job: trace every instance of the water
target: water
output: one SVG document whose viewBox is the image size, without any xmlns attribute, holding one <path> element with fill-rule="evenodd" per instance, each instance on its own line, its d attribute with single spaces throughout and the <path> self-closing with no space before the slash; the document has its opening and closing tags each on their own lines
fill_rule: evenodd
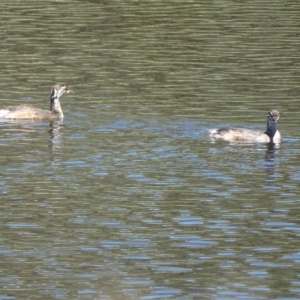
<svg viewBox="0 0 300 300">
<path fill-rule="evenodd" d="M 300 291 L 298 206 L 300 171 L 298 160 L 300 146 L 298 130 L 299 5 L 295 0 L 288 3 L 217 1 L 212 2 L 148 1 L 131 2 L 119 1 L 60 1 L 48 3 L 28 1 L 2 2 L 1 38 L 1 106 L 24 104 L 48 109 L 50 89 L 55 82 L 67 82 L 76 93 L 61 99 L 65 117 L 63 124 L 51 126 L 46 122 L 0 122 L 0 198 L 1 202 L 0 265 L 0 299 L 299 299 Z M 208 129 L 230 125 L 246 126 L 265 130 L 265 114 L 271 107 L 280 110 L 281 116 L 278 125 L 283 137 L 282 143 L 273 150 L 264 145 L 213 143 L 207 137 Z"/>
</svg>

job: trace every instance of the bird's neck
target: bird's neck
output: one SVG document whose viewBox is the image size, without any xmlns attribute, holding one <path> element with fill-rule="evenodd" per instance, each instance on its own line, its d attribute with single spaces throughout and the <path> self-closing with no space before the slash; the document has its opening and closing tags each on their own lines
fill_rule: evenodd
<svg viewBox="0 0 300 300">
<path fill-rule="evenodd" d="M 62 110 L 60 104 L 59 98 L 53 97 L 52 99 L 51 97 L 50 111 L 53 113 L 62 114 Z"/>
<path fill-rule="evenodd" d="M 268 121 L 267 124 L 267 128 L 265 134 L 267 134 L 268 135 L 270 139 L 270 143 L 274 144 L 273 139 L 275 135 L 277 130 L 276 126 L 276 122 L 274 122 Z"/>
</svg>

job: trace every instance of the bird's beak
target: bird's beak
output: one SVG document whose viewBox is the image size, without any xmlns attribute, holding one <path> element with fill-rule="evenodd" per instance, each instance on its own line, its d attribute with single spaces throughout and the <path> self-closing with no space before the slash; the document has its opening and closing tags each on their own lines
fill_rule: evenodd
<svg viewBox="0 0 300 300">
<path fill-rule="evenodd" d="M 66 91 L 67 94 L 74 93 L 76 93 L 74 91 L 69 88 L 67 88 Z"/>
</svg>

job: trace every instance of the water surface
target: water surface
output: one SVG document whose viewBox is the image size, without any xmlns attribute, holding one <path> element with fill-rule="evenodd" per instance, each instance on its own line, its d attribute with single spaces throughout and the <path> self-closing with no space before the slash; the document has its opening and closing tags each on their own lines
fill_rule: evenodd
<svg viewBox="0 0 300 300">
<path fill-rule="evenodd" d="M 298 163 L 300 145 L 298 134 L 299 4 L 295 0 L 288 3 L 221 1 L 163 1 L 59 1 L 46 3 L 27 0 L 20 2 L 3 1 L 2 8 L 0 61 L 1 65 L 1 106 L 24 104 L 48 109 L 50 88 L 56 82 L 67 82 L 77 92 L 61 99 L 65 117 L 63 124 L 51 126 L 46 122 L 0 122 L 0 198 L 1 202 L 0 265 L 0 299 L 300 299 L 299 264 L 299 224 L 298 217 L 300 169 Z M 279 109 L 281 116 L 278 125 L 283 137 L 283 142 L 272 150 L 265 145 L 213 143 L 207 137 L 208 129 L 236 125 L 264 130 L 266 113 L 271 107 Z"/>
</svg>

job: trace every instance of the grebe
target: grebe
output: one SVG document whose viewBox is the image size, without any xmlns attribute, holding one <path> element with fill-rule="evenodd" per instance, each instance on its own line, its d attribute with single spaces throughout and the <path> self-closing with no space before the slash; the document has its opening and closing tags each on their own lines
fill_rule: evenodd
<svg viewBox="0 0 300 300">
<path fill-rule="evenodd" d="M 237 128 L 231 127 L 213 130 L 211 131 L 210 136 L 213 139 L 221 139 L 230 142 L 258 143 L 270 143 L 272 144 L 280 142 L 281 136 L 279 132 L 276 127 L 276 124 L 279 118 L 279 112 L 273 109 L 268 112 L 267 117 L 267 128 L 265 132 L 259 130 L 243 128 Z"/>
<path fill-rule="evenodd" d="M 66 95 L 64 94 L 75 93 L 66 85 L 60 85 L 58 84 L 53 86 L 50 97 L 50 110 L 45 110 L 33 107 L 27 106 L 10 106 L 4 109 L 0 109 L 0 118 L 5 119 L 37 119 L 54 121 L 55 120 L 59 120 L 63 119 L 63 113 L 59 101 L 61 96 Z"/>
</svg>

